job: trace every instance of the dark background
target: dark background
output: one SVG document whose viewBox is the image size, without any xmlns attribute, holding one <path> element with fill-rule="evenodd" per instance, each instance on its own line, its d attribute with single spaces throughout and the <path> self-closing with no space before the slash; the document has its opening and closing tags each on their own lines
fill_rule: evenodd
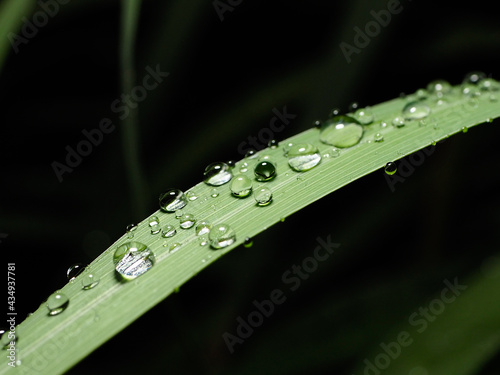
<svg viewBox="0 0 500 375">
<path fill-rule="evenodd" d="M 171 75 L 139 105 L 139 137 L 141 170 L 146 187 L 140 200 L 131 190 L 123 159 L 122 134 L 118 117 L 109 106 L 121 94 L 118 73 L 119 1 L 73 1 L 66 5 L 30 42 L 10 54 L 0 74 L 0 142 L 2 166 L 0 212 L 1 251 L 4 262 L 17 262 L 17 307 L 21 317 L 34 310 L 54 291 L 66 283 L 66 268 L 76 262 L 89 263 L 123 233 L 127 224 L 139 221 L 157 208 L 157 194 L 170 185 L 185 190 L 200 181 L 205 165 L 216 160 L 241 159 L 237 145 L 269 125 L 273 108 L 286 108 L 298 117 L 278 136 L 279 140 L 309 128 L 316 118 L 325 118 L 334 106 L 346 111 L 351 101 L 370 106 L 426 86 L 430 80 L 441 78 L 458 85 L 467 71 L 478 70 L 500 79 L 500 24 L 490 2 L 476 1 L 461 7 L 457 2 L 401 1 L 403 10 L 347 64 L 338 44 L 353 42 L 356 27 L 363 28 L 372 18 L 370 11 L 386 9 L 387 1 L 244 1 L 220 20 L 211 1 L 143 1 L 136 50 L 137 81 L 141 82 L 146 66 L 159 66 Z M 443 278 L 465 277 L 478 271 L 486 258 L 497 253 L 499 220 L 498 120 L 447 140 L 403 183 L 390 190 L 381 170 L 353 183 L 288 218 L 255 238 L 253 248 L 238 248 L 182 287 L 181 292 L 167 299 L 76 366 L 68 373 L 275 374 L 346 374 L 415 309 L 441 290 Z M 316 245 L 315 238 L 330 236 L 341 245 L 336 255 L 323 264 L 282 306 L 231 356 L 221 337 L 225 331 L 235 333 L 237 316 L 246 317 L 254 308 L 251 301 L 268 298 L 271 290 L 283 287 L 281 274 L 310 255 Z M 83 137 L 81 131 L 97 128 L 102 117 L 111 118 L 117 128 L 60 183 L 50 165 L 54 160 L 64 162 L 66 145 L 74 147 Z M 493 359 L 478 374 L 498 374 L 499 366 Z"/>
</svg>

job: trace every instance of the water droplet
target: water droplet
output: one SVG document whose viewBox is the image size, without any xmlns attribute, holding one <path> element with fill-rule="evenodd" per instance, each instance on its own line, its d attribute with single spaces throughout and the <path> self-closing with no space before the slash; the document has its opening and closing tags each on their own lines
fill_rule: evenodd
<svg viewBox="0 0 500 375">
<path fill-rule="evenodd" d="M 293 146 L 289 149 L 287 154 L 289 166 L 296 171 L 305 171 L 309 170 L 313 168 L 321 162 L 321 156 L 318 150 L 314 145 L 306 143 L 298 144 Z"/>
<path fill-rule="evenodd" d="M 415 97 L 419 100 L 425 100 L 427 98 L 428 94 L 427 90 L 420 88 L 422 89 L 418 89 L 415 93 Z"/>
<path fill-rule="evenodd" d="M 125 280 L 131 280 L 147 272 L 153 266 L 155 261 L 153 252 L 144 244 L 135 241 L 130 242 L 118 246 L 113 256 L 113 261 L 115 265 L 115 269 Z"/>
<path fill-rule="evenodd" d="M 278 144 L 278 141 L 275 139 L 273 139 L 268 142 L 268 148 L 269 146 L 272 150 L 273 149 L 277 148 Z"/>
<path fill-rule="evenodd" d="M 205 168 L 204 177 L 204 182 L 211 186 L 220 186 L 230 181 L 232 177 L 232 173 L 231 173 L 229 165 L 225 163 L 221 162 L 216 162 L 218 163 L 213 163 L 209 165 Z"/>
<path fill-rule="evenodd" d="M 266 187 L 262 187 L 257 189 L 254 193 L 254 198 L 258 205 L 261 206 L 266 206 L 270 204 L 272 200 L 272 193 L 270 189 Z"/>
<path fill-rule="evenodd" d="M 332 148 L 330 153 L 330 157 L 335 158 L 339 156 L 340 156 L 341 153 L 339 149 L 335 148 Z"/>
<path fill-rule="evenodd" d="M 77 276 L 83 272 L 86 266 L 85 265 L 80 263 L 76 263 L 68 268 L 67 271 L 67 277 L 70 282 L 74 281 L 74 280 Z"/>
<path fill-rule="evenodd" d="M 157 216 L 153 216 L 149 218 L 148 223 L 149 226 L 151 231 L 151 234 L 157 234 L 161 231 L 160 230 L 159 220 Z"/>
<path fill-rule="evenodd" d="M 339 115 L 340 113 L 340 109 L 338 108 L 335 108 L 331 109 L 328 117 L 331 118 Z"/>
<path fill-rule="evenodd" d="M 170 189 L 160 195 L 159 200 L 159 205 L 161 209 L 167 212 L 174 212 L 181 209 L 186 206 L 188 202 L 186 196 L 181 190 L 177 189 Z"/>
<path fill-rule="evenodd" d="M 204 246 L 208 245 L 209 242 L 207 236 L 201 236 L 199 239 L 199 244 L 200 246 Z"/>
<path fill-rule="evenodd" d="M 175 210 L 175 216 L 178 220 L 184 213 L 182 210 L 177 210 L 176 212 Z"/>
<path fill-rule="evenodd" d="M 464 84 L 471 84 L 475 85 L 476 84 L 481 80 L 487 78 L 486 74 L 482 72 L 478 71 L 474 71 L 467 74 L 466 74 L 462 82 Z"/>
<path fill-rule="evenodd" d="M 396 173 L 397 171 L 397 165 L 393 162 L 389 162 L 385 165 L 384 170 L 387 175 L 392 175 Z"/>
<path fill-rule="evenodd" d="M 313 127 L 317 128 L 321 128 L 322 124 L 323 123 L 319 120 L 315 120 L 313 123 Z"/>
<path fill-rule="evenodd" d="M 248 168 L 248 163 L 245 162 L 241 164 L 240 167 L 239 171 L 240 173 L 244 173 L 247 172 Z"/>
<path fill-rule="evenodd" d="M 404 121 L 403 117 L 397 116 L 392 121 L 393 126 L 400 128 L 404 126 L 405 125 L 405 121 Z"/>
<path fill-rule="evenodd" d="M 269 181 L 273 179 L 276 175 L 276 169 L 273 163 L 269 161 L 263 161 L 261 162 L 260 162 L 255 166 L 254 173 L 257 180 L 262 182 L 265 181 Z"/>
<path fill-rule="evenodd" d="M 225 224 L 218 224 L 213 227 L 209 234 L 209 239 L 211 247 L 215 249 L 220 249 L 232 245 L 236 240 L 236 235 L 233 229 L 229 225 Z"/>
<path fill-rule="evenodd" d="M 341 148 L 346 148 L 351 147 L 359 143 L 363 134 L 363 128 L 358 121 L 351 117 L 347 116 L 337 116 L 324 123 L 320 136 L 321 142 Z"/>
<path fill-rule="evenodd" d="M 464 127 L 461 128 L 462 132 L 463 133 L 467 133 L 468 132 L 468 128 L 464 126 Z"/>
<path fill-rule="evenodd" d="M 174 236 L 177 233 L 175 227 L 174 227 L 171 225 L 167 225 L 163 228 L 162 233 L 162 237 L 166 238 L 170 238 Z"/>
<path fill-rule="evenodd" d="M 210 194 L 212 198 L 216 198 L 220 195 L 219 194 L 218 190 L 214 188 L 215 189 L 212 189 Z"/>
<path fill-rule="evenodd" d="M 286 143 L 283 147 L 283 154 L 285 157 L 289 155 L 288 154 L 289 150 L 295 145 L 291 142 Z"/>
<path fill-rule="evenodd" d="M 243 245 L 245 248 L 249 248 L 252 247 L 253 243 L 253 241 L 250 237 L 246 237 L 244 241 Z"/>
<path fill-rule="evenodd" d="M 65 310 L 69 304 L 69 298 L 64 294 L 60 292 L 56 292 L 49 296 L 47 300 L 46 307 L 47 307 L 49 311 L 49 315 L 53 316 L 59 314 Z"/>
<path fill-rule="evenodd" d="M 193 201 L 197 199 L 198 197 L 195 192 L 191 191 L 189 191 L 186 193 L 186 197 L 189 201 Z"/>
<path fill-rule="evenodd" d="M 481 95 L 481 91 L 479 87 L 477 85 L 469 83 L 464 83 L 461 87 L 461 91 L 463 95 L 467 97 L 474 98 Z"/>
<path fill-rule="evenodd" d="M 478 85 L 481 91 L 492 92 L 500 91 L 500 82 L 499 82 L 492 78 L 484 78 L 479 81 Z"/>
<path fill-rule="evenodd" d="M 13 331 L 11 331 L 8 329 L 0 329 L 0 345 L 1 349 L 5 349 L 4 350 L 9 348 L 11 342 L 16 342 L 18 341 L 18 337 L 17 332 Z"/>
<path fill-rule="evenodd" d="M 91 289 L 95 287 L 99 284 L 100 280 L 99 276 L 98 276 L 94 273 L 86 273 L 86 274 L 82 276 L 81 282 L 82 286 L 82 289 L 87 290 Z"/>
<path fill-rule="evenodd" d="M 487 120 L 485 120 L 489 123 L 492 123 L 493 122 L 493 118 L 487 118 Z"/>
<path fill-rule="evenodd" d="M 358 109 L 359 107 L 359 103 L 357 102 L 351 102 L 353 103 L 349 104 L 348 109 L 351 113 L 352 112 Z"/>
<path fill-rule="evenodd" d="M 196 222 L 194 215 L 190 214 L 183 214 L 179 219 L 180 223 L 180 227 L 183 229 L 188 229 L 192 227 Z"/>
<path fill-rule="evenodd" d="M 387 122 L 382 121 L 381 123 L 380 121 L 380 128 L 387 128 L 388 125 Z"/>
<path fill-rule="evenodd" d="M 135 224 L 129 224 L 126 228 L 127 237 L 129 238 L 133 238 L 134 236 L 134 231 L 137 230 L 137 225 Z"/>
<path fill-rule="evenodd" d="M 254 150 L 250 150 L 245 154 L 245 158 L 249 158 L 250 159 L 256 156 L 256 151 Z"/>
<path fill-rule="evenodd" d="M 382 142 L 384 140 L 384 136 L 380 133 L 376 133 L 374 137 L 374 141 L 377 142 Z"/>
<path fill-rule="evenodd" d="M 234 160 L 230 160 L 226 163 L 230 168 L 234 168 L 236 164 L 236 161 Z"/>
<path fill-rule="evenodd" d="M 195 231 L 197 236 L 203 235 L 209 233 L 212 226 L 209 221 L 204 220 L 197 224 Z"/>
<path fill-rule="evenodd" d="M 240 198 L 244 198 L 251 194 L 252 190 L 252 181 L 245 175 L 239 175 L 234 177 L 232 182 L 231 185 L 231 191 L 233 195 Z"/>
<path fill-rule="evenodd" d="M 354 115 L 355 119 L 361 124 L 363 125 L 367 125 L 371 124 L 374 120 L 374 116 L 370 108 L 365 108 L 357 109 Z"/>
<path fill-rule="evenodd" d="M 497 96 L 493 94 L 492 93 L 489 97 L 490 102 L 497 102 L 498 100 Z"/>
<path fill-rule="evenodd" d="M 443 80 L 434 80 L 428 84 L 427 89 L 428 92 L 438 97 L 441 97 L 451 92 L 452 88 L 452 86 L 447 81 Z"/>
<path fill-rule="evenodd" d="M 425 104 L 418 102 L 411 102 L 407 104 L 403 107 L 402 113 L 403 117 L 407 120 L 417 120 L 425 118 L 430 114 L 430 107 Z"/>
<path fill-rule="evenodd" d="M 177 251 L 180 247 L 180 243 L 176 242 L 172 244 L 169 248 L 169 253 L 173 253 Z"/>
</svg>

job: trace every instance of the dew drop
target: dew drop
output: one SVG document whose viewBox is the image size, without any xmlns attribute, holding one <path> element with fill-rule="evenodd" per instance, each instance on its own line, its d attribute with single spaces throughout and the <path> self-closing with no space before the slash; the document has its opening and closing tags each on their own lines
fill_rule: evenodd
<svg viewBox="0 0 500 375">
<path fill-rule="evenodd" d="M 239 198 L 244 198 L 250 195 L 252 191 L 252 181 L 245 175 L 239 175 L 234 177 L 231 183 L 231 191 L 233 195 Z"/>
<path fill-rule="evenodd" d="M 384 136 L 380 133 L 376 133 L 374 137 L 374 141 L 377 142 L 382 142 L 384 140 Z"/>
<path fill-rule="evenodd" d="M 153 266 L 155 261 L 153 252 L 144 244 L 134 241 L 118 246 L 113 256 L 113 261 L 115 265 L 115 270 L 126 280 L 131 280 L 147 272 Z"/>
<path fill-rule="evenodd" d="M 269 146 L 272 150 L 273 149 L 277 148 L 278 144 L 278 141 L 275 139 L 273 139 L 268 142 L 268 148 Z"/>
<path fill-rule="evenodd" d="M 228 164 L 221 162 L 216 162 L 218 163 L 213 163 L 209 165 L 205 168 L 204 177 L 204 182 L 211 186 L 220 186 L 230 181 L 232 177 L 232 174 L 230 170 L 230 166 Z"/>
<path fill-rule="evenodd" d="M 200 246 L 204 246 L 208 245 L 209 241 L 207 237 L 208 236 L 201 236 L 199 239 L 199 244 Z M 205 261 L 206 263 L 206 260 Z"/>
<path fill-rule="evenodd" d="M 159 205 L 161 209 L 167 212 L 175 212 L 185 207 L 188 202 L 186 196 L 181 190 L 177 189 L 170 189 L 160 195 L 159 200 Z"/>
<path fill-rule="evenodd" d="M 330 110 L 329 117 L 330 118 L 337 116 L 340 114 L 340 109 L 338 108 L 334 108 Z"/>
<path fill-rule="evenodd" d="M 174 236 L 177 233 L 175 227 L 174 227 L 171 225 L 166 225 L 162 230 L 162 237 L 166 238 L 170 238 Z"/>
<path fill-rule="evenodd" d="M 234 168 L 236 164 L 236 161 L 234 160 L 230 160 L 226 163 L 230 168 Z"/>
<path fill-rule="evenodd" d="M 224 248 L 233 244 L 236 240 L 236 235 L 233 229 L 229 225 L 225 224 L 218 224 L 213 227 L 209 234 L 209 239 L 211 247 L 215 249 L 219 249 Z"/>
<path fill-rule="evenodd" d="M 149 218 L 148 223 L 149 226 L 151 231 L 151 234 L 158 234 L 160 231 L 160 227 L 159 220 L 157 216 L 153 216 Z"/>
<path fill-rule="evenodd" d="M 195 231 L 197 236 L 205 235 L 205 234 L 209 233 L 212 226 L 209 221 L 204 220 L 197 224 Z"/>
<path fill-rule="evenodd" d="M 254 150 L 250 150 L 245 154 L 245 158 L 249 158 L 250 159 L 256 156 L 256 151 Z"/>
<path fill-rule="evenodd" d="M 137 229 L 137 225 L 132 223 L 133 224 L 129 224 L 126 228 L 127 237 L 129 238 L 133 238 L 134 236 L 134 231 L 138 230 Z"/>
<path fill-rule="evenodd" d="M 482 72 L 478 71 L 472 71 L 474 72 L 470 72 L 467 74 L 465 76 L 462 83 L 465 84 L 471 84 L 475 85 L 477 84 L 483 79 L 487 78 L 486 74 Z"/>
<path fill-rule="evenodd" d="M 215 189 L 212 189 L 210 194 L 212 198 L 216 198 L 220 195 L 219 194 L 218 190 L 214 188 Z"/>
<path fill-rule="evenodd" d="M 252 247 L 253 243 L 253 241 L 250 237 L 246 237 L 244 241 L 243 245 L 245 248 L 249 248 Z"/>
<path fill-rule="evenodd" d="M 276 169 L 273 163 L 269 161 L 263 161 L 261 162 L 260 162 L 255 166 L 254 173 L 257 180 L 263 182 L 272 180 L 276 175 Z"/>
<path fill-rule="evenodd" d="M 371 124 L 374 120 L 374 117 L 373 113 L 369 107 L 365 108 L 357 109 L 354 115 L 355 119 L 361 124 L 363 125 L 367 125 Z"/>
<path fill-rule="evenodd" d="M 46 306 L 49 311 L 48 315 L 52 316 L 57 315 L 64 311 L 67 307 L 69 304 L 69 298 L 64 294 L 60 292 L 56 292 L 52 294 L 51 294 L 47 300 Z"/>
<path fill-rule="evenodd" d="M 323 123 L 319 120 L 315 120 L 313 123 L 313 127 L 316 128 L 321 128 L 322 124 Z"/>
<path fill-rule="evenodd" d="M 77 276 L 83 272 L 86 266 L 85 265 L 80 263 L 76 263 L 68 268 L 67 271 L 67 278 L 70 282 L 74 281 L 74 280 Z"/>
<path fill-rule="evenodd" d="M 404 118 L 399 116 L 396 116 L 392 121 L 393 126 L 400 128 L 404 126 L 405 124 Z"/>
<path fill-rule="evenodd" d="M 380 121 L 380 128 L 387 128 L 388 125 L 387 122 L 382 121 L 381 123 Z"/>
<path fill-rule="evenodd" d="M 81 282 L 82 286 L 82 289 L 87 290 L 91 289 L 95 287 L 99 284 L 100 280 L 99 276 L 98 276 L 94 273 L 86 273 L 86 274 L 82 276 Z"/>
<path fill-rule="evenodd" d="M 198 197 L 196 193 L 192 191 L 188 191 L 186 194 L 186 198 L 190 201 L 193 201 L 197 199 Z"/>
<path fill-rule="evenodd" d="M 350 112 L 357 110 L 359 107 L 359 103 L 357 102 L 351 102 L 353 103 L 349 104 L 348 108 Z"/>
<path fill-rule="evenodd" d="M 481 91 L 479 87 L 475 84 L 468 83 L 464 83 L 461 87 L 461 91 L 464 97 L 465 96 L 470 98 L 474 98 L 477 97 L 481 95 Z"/>
<path fill-rule="evenodd" d="M 468 128 L 464 126 L 464 127 L 461 128 L 462 132 L 463 133 L 467 133 L 468 132 Z"/>
<path fill-rule="evenodd" d="M 423 103 L 417 102 L 411 102 L 407 104 L 406 104 L 402 111 L 402 114 L 405 120 L 419 120 L 427 117 L 430 113 L 430 107 Z"/>
<path fill-rule="evenodd" d="M 335 158 L 339 156 L 340 156 L 340 150 L 336 148 L 332 148 L 330 152 L 330 157 Z"/>
<path fill-rule="evenodd" d="M 188 229 L 192 227 L 193 227 L 196 222 L 194 215 L 190 214 L 184 214 L 179 218 L 180 226 L 183 229 Z"/>
<path fill-rule="evenodd" d="M 270 204 L 272 200 L 272 192 L 269 188 L 265 187 L 261 187 L 254 192 L 254 198 L 258 205 L 261 206 L 266 206 Z"/>
<path fill-rule="evenodd" d="M 428 92 L 438 97 L 441 97 L 451 92 L 452 88 L 452 87 L 449 82 L 448 82 L 444 80 L 434 80 L 428 84 L 427 89 Z"/>
<path fill-rule="evenodd" d="M 321 156 L 318 150 L 318 148 L 311 144 L 307 143 L 302 143 L 294 145 L 289 149 L 287 154 L 288 158 L 288 163 L 291 168 L 296 171 L 300 172 L 309 170 L 313 168 L 318 165 L 321 161 Z"/>
<path fill-rule="evenodd" d="M 387 175 L 394 175 L 397 171 L 397 165 L 393 162 L 389 162 L 385 165 L 384 170 Z"/>
<path fill-rule="evenodd" d="M 239 171 L 240 173 L 244 173 L 247 172 L 248 168 L 248 163 L 245 162 L 241 164 Z"/>
<path fill-rule="evenodd" d="M 180 245 L 180 243 L 176 242 L 172 244 L 169 248 L 169 253 L 173 253 L 177 251 L 179 249 Z"/>
<path fill-rule="evenodd" d="M 175 212 L 175 216 L 178 220 L 184 213 L 183 211 L 179 209 L 180 210 L 176 210 Z"/>
<path fill-rule="evenodd" d="M 346 148 L 351 147 L 359 143 L 363 134 L 363 128 L 358 121 L 351 117 L 347 116 L 337 116 L 325 122 L 321 131 L 320 138 L 321 142 L 340 148 Z"/>
<path fill-rule="evenodd" d="M 492 78 L 484 78 L 479 81 L 478 85 L 481 91 L 492 92 L 500 91 L 500 82 L 499 82 Z"/>
</svg>

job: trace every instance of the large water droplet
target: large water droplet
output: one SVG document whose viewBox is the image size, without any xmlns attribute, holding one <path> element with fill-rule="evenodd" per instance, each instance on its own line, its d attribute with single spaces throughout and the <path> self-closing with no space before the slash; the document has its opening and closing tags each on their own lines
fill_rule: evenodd
<svg viewBox="0 0 500 375">
<path fill-rule="evenodd" d="M 423 103 L 417 102 L 411 102 L 407 104 L 406 104 L 402 110 L 402 114 L 406 120 L 415 120 L 422 119 L 426 117 L 430 114 L 430 107 Z"/>
<path fill-rule="evenodd" d="M 69 298 L 64 294 L 60 292 L 56 292 L 49 296 L 47 300 L 46 307 L 47 307 L 49 311 L 49 315 L 53 316 L 59 314 L 65 310 L 69 304 Z"/>
<path fill-rule="evenodd" d="M 289 166 L 296 171 L 306 171 L 311 169 L 318 165 L 321 161 L 321 156 L 318 150 L 318 148 L 311 144 L 307 143 L 302 143 L 291 146 L 288 150 L 287 154 Z"/>
<path fill-rule="evenodd" d="M 196 235 L 200 236 L 209 233 L 212 226 L 211 223 L 205 220 L 204 220 L 197 224 L 195 231 L 196 231 Z"/>
<path fill-rule="evenodd" d="M 194 215 L 190 214 L 184 214 L 179 218 L 180 226 L 183 229 L 188 229 L 192 227 L 196 222 Z"/>
<path fill-rule="evenodd" d="M 167 225 L 163 228 L 162 233 L 162 237 L 168 238 L 172 237 L 177 233 L 175 227 L 174 227 L 171 225 Z"/>
<path fill-rule="evenodd" d="M 215 249 L 219 249 L 232 245 L 236 240 L 236 234 L 230 226 L 226 224 L 218 224 L 213 227 L 209 234 L 209 239 L 211 247 Z"/>
<path fill-rule="evenodd" d="M 74 280 L 77 276 L 83 272 L 86 266 L 85 265 L 80 263 L 76 263 L 68 268 L 67 271 L 67 277 L 70 282 Z"/>
<path fill-rule="evenodd" d="M 260 162 L 256 165 L 254 170 L 255 176 L 258 181 L 269 181 L 273 179 L 276 175 L 276 169 L 273 163 L 269 161 L 264 161 Z"/>
<path fill-rule="evenodd" d="M 99 276 L 94 273 L 86 273 L 86 274 L 82 276 L 81 282 L 82 286 L 82 289 L 87 290 L 91 289 L 95 287 L 99 284 L 100 280 Z"/>
<path fill-rule="evenodd" d="M 254 198 L 258 205 L 261 206 L 266 206 L 270 204 L 272 200 L 272 193 L 270 189 L 266 187 L 262 187 L 257 189 L 254 193 Z"/>
<path fill-rule="evenodd" d="M 361 124 L 363 125 L 367 125 L 371 124 L 374 120 L 374 115 L 370 108 L 365 108 L 359 109 L 355 112 L 354 116 L 357 121 Z"/>
<path fill-rule="evenodd" d="M 155 260 L 153 252 L 144 244 L 134 241 L 128 242 L 118 247 L 117 248 L 114 254 L 113 259 L 116 271 L 126 280 L 131 280 L 147 272 L 154 264 Z"/>
<path fill-rule="evenodd" d="M 160 231 L 160 224 L 159 220 L 157 216 L 153 216 L 149 218 L 148 223 L 149 226 L 151 231 L 151 234 L 158 234 Z"/>
<path fill-rule="evenodd" d="M 363 128 L 358 121 L 351 117 L 347 116 L 337 116 L 324 123 L 320 136 L 320 140 L 324 143 L 341 148 L 346 148 L 351 147 L 359 143 L 363 134 Z"/>
<path fill-rule="evenodd" d="M 234 177 L 231 183 L 231 191 L 233 195 L 237 197 L 242 198 L 246 197 L 251 194 L 252 190 L 252 181 L 245 175 L 239 175 Z"/>
<path fill-rule="evenodd" d="M 219 186 L 224 184 L 230 181 L 232 177 L 232 173 L 228 164 L 221 162 L 216 162 L 218 163 L 213 163 L 209 165 L 205 168 L 204 177 L 204 182 L 211 186 Z"/>
<path fill-rule="evenodd" d="M 393 162 L 389 162 L 385 165 L 384 170 L 387 175 L 392 175 L 396 173 L 397 171 L 397 165 Z"/>
<path fill-rule="evenodd" d="M 186 196 L 181 190 L 177 189 L 169 189 L 169 190 L 161 194 L 159 198 L 159 204 L 161 209 L 167 212 L 174 212 L 181 209 L 186 206 L 188 202 Z"/>
</svg>

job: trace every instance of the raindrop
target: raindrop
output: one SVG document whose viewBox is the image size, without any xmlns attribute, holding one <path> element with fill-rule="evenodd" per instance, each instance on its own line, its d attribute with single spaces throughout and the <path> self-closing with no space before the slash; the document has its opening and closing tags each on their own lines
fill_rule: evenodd
<svg viewBox="0 0 500 375">
<path fill-rule="evenodd" d="M 466 74 L 462 82 L 464 84 L 471 84 L 475 85 L 477 84 L 483 79 L 487 78 L 486 74 L 482 72 L 476 71 Z"/>
<path fill-rule="evenodd" d="M 387 128 L 388 125 L 387 122 L 382 121 L 381 123 L 380 121 L 380 128 Z"/>
<path fill-rule="evenodd" d="M 212 189 L 210 194 L 212 198 L 215 198 L 219 196 L 219 194 L 218 190 L 214 188 L 215 189 Z"/>
<path fill-rule="evenodd" d="M 252 181 L 245 175 L 239 175 L 234 177 L 231 183 L 231 191 L 233 195 L 239 198 L 244 198 L 250 195 L 252 191 Z"/>
<path fill-rule="evenodd" d="M 351 117 L 347 116 L 337 116 L 324 123 L 320 136 L 320 140 L 324 143 L 341 148 L 346 148 L 351 147 L 359 143 L 363 134 L 363 128 L 358 121 Z"/>
<path fill-rule="evenodd" d="M 248 163 L 245 162 L 241 164 L 240 169 L 239 168 L 240 173 L 244 173 L 247 172 L 248 168 L 247 170 L 248 166 Z"/>
<path fill-rule="evenodd" d="M 367 125 L 371 124 L 374 120 L 374 116 L 370 108 L 365 108 L 359 109 L 355 112 L 354 116 L 359 123 L 363 125 Z"/>
<path fill-rule="evenodd" d="M 167 212 L 175 212 L 185 207 L 188 202 L 186 196 L 181 190 L 177 189 L 170 189 L 160 195 L 159 200 L 159 205 L 161 209 Z"/>
<path fill-rule="evenodd" d="M 307 143 L 303 143 L 301 144 L 297 144 L 293 146 L 289 149 L 287 154 L 289 166 L 294 170 L 300 172 L 309 170 L 313 168 L 321 162 L 321 156 L 318 150 L 314 145 Z"/>
<path fill-rule="evenodd" d="M 179 219 L 180 223 L 180 227 L 183 229 L 188 229 L 192 227 L 196 222 L 194 215 L 190 214 L 183 214 Z"/>
<path fill-rule="evenodd" d="M 268 142 L 268 148 L 269 146 L 272 150 L 273 149 L 277 148 L 278 144 L 278 141 L 275 139 L 273 139 Z"/>
<path fill-rule="evenodd" d="M 359 103 L 357 102 L 352 102 L 348 107 L 348 108 L 350 112 L 355 111 L 359 108 Z"/>
<path fill-rule="evenodd" d="M 255 166 L 254 173 L 257 180 L 262 182 L 265 181 L 269 181 L 273 179 L 276 175 L 276 169 L 273 163 L 269 161 L 263 161 L 261 162 L 260 162 Z"/>
<path fill-rule="evenodd" d="M 387 175 L 392 175 L 396 173 L 397 171 L 397 167 L 395 163 L 393 162 L 389 162 L 385 165 L 384 170 Z"/>
<path fill-rule="evenodd" d="M 464 83 L 461 87 L 461 91 L 463 95 L 467 97 L 474 98 L 481 95 L 481 91 L 479 87 L 475 84 L 469 83 Z"/>
<path fill-rule="evenodd" d="M 485 78 L 481 80 L 480 80 L 478 84 L 480 90 L 490 92 L 500 91 L 500 82 L 499 82 L 492 78 Z"/>
<path fill-rule="evenodd" d="M 190 191 L 186 193 L 186 197 L 189 201 L 193 201 L 197 199 L 198 197 L 195 192 L 191 191 Z"/>
<path fill-rule="evenodd" d="M 230 181 L 232 177 L 232 174 L 230 170 L 230 166 L 228 164 L 221 162 L 216 162 L 218 163 L 213 163 L 209 165 L 205 168 L 204 177 L 204 182 L 211 186 L 219 186 L 224 184 Z"/>
<path fill-rule="evenodd" d="M 212 226 L 209 221 L 203 220 L 205 221 L 201 221 L 196 227 L 195 232 L 196 230 L 196 235 L 200 236 L 209 233 Z"/>
<path fill-rule="evenodd" d="M 405 124 L 404 118 L 399 116 L 396 116 L 392 121 L 393 126 L 400 128 L 404 126 Z"/>
<path fill-rule="evenodd" d="M 46 307 L 47 307 L 49 311 L 49 315 L 53 316 L 59 314 L 65 310 L 69 304 L 69 298 L 64 294 L 60 292 L 56 292 L 49 296 L 47 300 Z"/>
<path fill-rule="evenodd" d="M 200 246 L 204 246 L 208 245 L 209 242 L 207 236 L 201 236 L 199 239 L 199 244 Z M 204 262 L 206 262 L 205 258 L 203 261 Z"/>
<path fill-rule="evenodd" d="M 374 141 L 377 142 L 382 142 L 384 140 L 384 136 L 380 133 L 376 133 L 374 137 Z"/>
<path fill-rule="evenodd" d="M 98 276 L 94 273 L 86 273 L 86 274 L 82 276 L 81 282 L 82 286 L 82 289 L 87 290 L 91 289 L 95 287 L 99 284 L 100 280 L 99 276 Z"/>
<path fill-rule="evenodd" d="M 144 244 L 134 241 L 128 242 L 118 247 L 115 252 L 113 257 L 113 261 L 115 265 L 115 269 L 125 280 L 131 280 L 147 272 L 153 266 L 155 261 L 153 252 Z"/>
<path fill-rule="evenodd" d="M 252 158 L 256 156 L 256 151 L 254 150 L 250 150 L 245 154 L 245 158 Z"/>
<path fill-rule="evenodd" d="M 236 235 L 233 229 L 229 225 L 225 224 L 218 224 L 213 227 L 209 234 L 209 239 L 211 247 L 215 249 L 219 249 L 224 248 L 233 244 L 236 240 Z"/>
<path fill-rule="evenodd" d="M 182 210 L 177 210 L 176 212 L 175 210 L 175 216 L 178 220 L 184 213 Z"/>
<path fill-rule="evenodd" d="M 226 163 L 230 168 L 234 168 L 236 164 L 236 161 L 234 160 L 230 160 Z"/>
<path fill-rule="evenodd" d="M 431 94 L 441 97 L 451 92 L 452 88 L 452 87 L 449 82 L 448 82 L 444 80 L 435 80 L 431 82 L 430 82 L 427 87 L 427 91 Z"/>
<path fill-rule="evenodd" d="M 252 247 L 253 243 L 253 241 L 250 237 L 246 237 L 244 241 L 243 245 L 245 248 L 249 248 Z"/>
<path fill-rule="evenodd" d="M 422 89 L 418 89 L 415 93 L 416 98 L 419 100 L 425 100 L 427 98 L 428 92 L 424 89 L 420 88 Z"/>
<path fill-rule="evenodd" d="M 403 115 L 406 120 L 417 120 L 422 119 L 426 117 L 430 114 L 430 107 L 425 104 L 418 102 L 411 102 L 407 104 L 403 107 L 402 113 Z"/>
<path fill-rule="evenodd" d="M 67 279 L 71 282 L 81 273 L 82 273 L 86 266 L 85 265 L 80 263 L 76 263 L 68 268 L 67 271 Z"/>
<path fill-rule="evenodd" d="M 313 123 L 313 127 L 317 128 L 321 128 L 322 124 L 323 123 L 319 120 L 315 120 Z"/>
<path fill-rule="evenodd" d="M 174 227 L 171 225 L 166 225 L 162 230 L 162 237 L 166 238 L 170 238 L 174 236 L 177 233 L 175 227 Z"/>
<path fill-rule="evenodd" d="M 258 205 L 261 206 L 266 206 L 270 204 L 272 200 L 272 193 L 270 189 L 266 187 L 264 187 L 257 189 L 254 193 L 254 198 Z"/>
<path fill-rule="evenodd" d="M 340 113 L 340 109 L 338 108 L 335 108 L 331 109 L 328 117 L 331 118 L 339 115 Z"/>
<path fill-rule="evenodd" d="M 134 233 L 133 232 L 137 230 L 137 225 L 132 223 L 133 224 L 129 224 L 126 228 L 127 237 L 129 238 L 133 238 L 134 237 Z"/>
<path fill-rule="evenodd" d="M 461 128 L 462 132 L 463 133 L 467 133 L 468 132 L 468 128 L 464 126 L 464 127 Z"/>
<path fill-rule="evenodd" d="M 148 224 L 150 228 L 151 232 L 151 234 L 157 234 L 161 231 L 160 230 L 159 220 L 157 216 L 151 216 L 153 217 L 149 218 Z"/>
</svg>

